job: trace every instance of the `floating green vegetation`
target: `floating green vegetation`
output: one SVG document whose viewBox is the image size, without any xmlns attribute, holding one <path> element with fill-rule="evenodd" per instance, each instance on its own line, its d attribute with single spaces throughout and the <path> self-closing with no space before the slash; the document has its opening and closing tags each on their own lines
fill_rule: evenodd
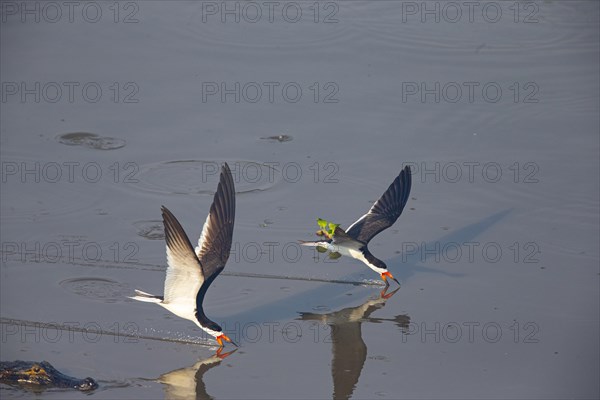
<svg viewBox="0 0 600 400">
<path fill-rule="evenodd" d="M 317 235 L 320 236 L 325 236 L 329 238 L 333 237 L 335 230 L 339 225 L 325 220 L 320 218 L 317 218 L 317 222 L 319 226 L 319 231 L 317 231 Z"/>
</svg>

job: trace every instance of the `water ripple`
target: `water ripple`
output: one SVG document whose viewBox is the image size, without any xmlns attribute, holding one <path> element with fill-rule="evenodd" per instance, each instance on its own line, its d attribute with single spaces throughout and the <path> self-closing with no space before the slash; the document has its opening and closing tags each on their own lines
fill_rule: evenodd
<svg viewBox="0 0 600 400">
<path fill-rule="evenodd" d="M 160 240 L 164 239 L 164 231 L 163 222 L 160 220 L 147 220 L 143 221 L 137 221 L 132 224 L 138 229 L 137 234 L 140 236 L 150 240 Z"/>
<path fill-rule="evenodd" d="M 133 186 L 145 191 L 161 194 L 190 194 L 213 195 L 217 186 L 221 162 L 206 160 L 174 160 L 154 163 L 140 166 L 139 181 Z M 228 161 L 235 182 L 237 194 L 266 191 L 270 189 L 281 181 L 282 177 L 280 172 L 271 165 L 255 161 L 239 160 L 241 161 Z"/>
<path fill-rule="evenodd" d="M 133 292 L 132 290 L 128 285 L 120 283 L 116 281 L 104 278 L 85 277 L 83 278 L 74 278 L 63 280 L 58 284 L 65 290 L 86 298 L 106 303 L 115 303 L 124 299 Z"/>
</svg>

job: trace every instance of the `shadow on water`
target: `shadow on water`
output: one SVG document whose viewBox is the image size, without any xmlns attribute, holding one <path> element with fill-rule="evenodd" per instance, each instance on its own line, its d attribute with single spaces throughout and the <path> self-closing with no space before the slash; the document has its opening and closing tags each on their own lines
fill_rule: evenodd
<svg viewBox="0 0 600 400">
<path fill-rule="evenodd" d="M 394 295 L 400 288 L 398 288 L 388 294 L 383 290 L 378 298 L 368 300 L 359 306 L 346 308 L 339 311 L 323 314 L 308 312 L 301 312 L 298 319 L 305 321 L 317 321 L 330 326 L 331 330 L 332 356 L 331 370 L 333 382 L 333 399 L 350 399 L 360 377 L 363 366 L 367 356 L 367 347 L 362 337 L 362 323 L 380 323 L 384 321 L 394 322 L 402 331 L 407 332 L 411 318 L 407 315 L 398 315 L 391 319 L 377 318 L 372 318 L 371 314 L 385 305 L 386 301 Z"/>
<path fill-rule="evenodd" d="M 461 244 L 472 241 L 484 232 L 489 229 L 509 214 L 512 210 L 508 209 L 491 215 L 477 222 L 465 226 L 451 233 L 429 242 L 420 244 L 409 254 L 402 254 L 389 260 L 385 260 L 395 276 L 405 282 L 417 273 L 430 273 L 459 278 L 465 274 L 445 271 L 434 268 L 426 267 L 420 264 L 430 258 L 440 257 L 446 243 Z M 229 315 L 227 319 L 238 321 L 264 321 L 267 315 L 269 320 L 275 320 L 289 318 L 289 310 L 306 304 L 307 299 L 314 299 L 327 301 L 330 308 L 342 307 L 353 301 L 355 297 L 343 295 L 348 292 L 348 284 L 321 284 L 310 290 L 299 293 L 276 302 L 259 306 L 239 314 Z M 344 276 L 338 279 L 343 281 L 356 282 L 354 286 L 360 286 L 365 283 L 360 281 L 364 271 Z"/>
<path fill-rule="evenodd" d="M 204 374 L 211 369 L 220 365 L 221 361 L 238 350 L 236 349 L 224 354 L 218 351 L 210 357 L 200 360 L 193 365 L 168 372 L 163 374 L 156 380 L 164 385 L 165 399 L 170 400 L 197 399 L 212 399 L 213 397 L 208 394 L 203 379 Z"/>
<path fill-rule="evenodd" d="M 391 259 L 385 262 L 390 266 L 400 265 L 401 267 L 394 270 L 394 276 L 401 280 L 407 280 L 415 274 L 421 272 L 440 274 L 451 277 L 462 277 L 464 274 L 442 271 L 438 269 L 426 267 L 418 264 L 433 258 L 437 260 L 442 256 L 446 245 L 455 245 L 462 248 L 465 243 L 472 241 L 505 217 L 511 212 L 510 208 L 491 215 L 479 221 L 463 227 L 436 240 L 425 243 L 415 244 L 409 251 Z"/>
</svg>

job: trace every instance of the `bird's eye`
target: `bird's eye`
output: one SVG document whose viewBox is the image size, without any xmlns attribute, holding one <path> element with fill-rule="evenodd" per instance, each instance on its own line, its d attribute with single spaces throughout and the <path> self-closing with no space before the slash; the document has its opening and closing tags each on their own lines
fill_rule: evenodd
<svg viewBox="0 0 600 400">
<path fill-rule="evenodd" d="M 32 368 L 33 372 L 38 373 L 40 372 L 40 368 L 41 367 L 35 366 Z"/>
</svg>

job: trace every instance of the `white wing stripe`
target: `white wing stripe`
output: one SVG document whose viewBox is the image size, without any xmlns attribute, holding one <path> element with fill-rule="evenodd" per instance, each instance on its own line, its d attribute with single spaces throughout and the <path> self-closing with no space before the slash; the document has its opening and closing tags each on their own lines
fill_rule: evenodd
<svg viewBox="0 0 600 400">
<path fill-rule="evenodd" d="M 203 228 L 200 237 L 198 241 L 198 244 L 195 249 L 195 252 L 198 257 L 199 258 L 207 236 L 210 225 L 211 217 L 210 211 L 204 223 Z"/>
<path fill-rule="evenodd" d="M 362 216 L 346 229 L 346 232 L 350 230 L 353 226 L 360 222 L 370 213 L 371 213 L 371 210 L 368 210 L 370 211 L 366 214 Z"/>
</svg>

